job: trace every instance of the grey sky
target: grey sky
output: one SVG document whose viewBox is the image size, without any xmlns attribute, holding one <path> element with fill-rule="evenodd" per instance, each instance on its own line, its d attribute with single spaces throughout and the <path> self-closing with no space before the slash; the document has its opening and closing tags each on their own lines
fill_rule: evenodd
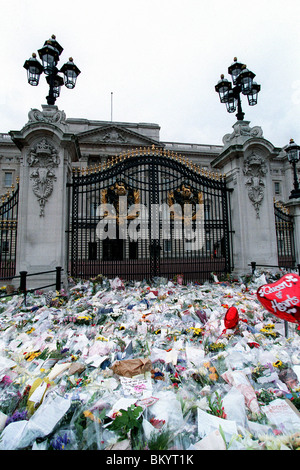
<svg viewBox="0 0 300 470">
<path fill-rule="evenodd" d="M 111 120 L 111 92 L 113 92 L 113 121 L 154 122 L 161 126 L 161 140 L 210 144 L 221 144 L 223 135 L 232 131 L 232 126 L 236 120 L 235 115 L 227 113 L 214 88 L 222 73 L 229 79 L 227 70 L 235 55 L 257 75 L 255 79 L 261 86 L 257 107 L 248 107 L 247 97 L 243 97 L 243 111 L 251 126 L 261 126 L 265 137 L 278 147 L 286 145 L 292 136 L 300 144 L 300 80 L 299 41 L 300 2 L 296 0 L 252 0 L 248 2 L 232 0 L 108 0 L 83 0 L 42 2 L 35 0 L 0 0 L 1 11 L 0 18 L 1 44 L 0 133 L 21 128 L 27 121 L 28 110 L 45 105 L 48 88 L 43 74 L 38 87 L 28 85 L 23 64 L 53 33 L 64 49 L 59 64 L 60 68 L 71 55 L 81 72 L 74 90 L 63 88 L 56 103 L 69 117 L 102 120 Z"/>
</svg>

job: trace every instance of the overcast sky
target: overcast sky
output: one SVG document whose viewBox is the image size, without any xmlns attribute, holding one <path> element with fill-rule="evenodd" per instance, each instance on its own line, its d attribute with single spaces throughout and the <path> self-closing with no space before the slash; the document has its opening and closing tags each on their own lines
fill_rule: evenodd
<svg viewBox="0 0 300 470">
<path fill-rule="evenodd" d="M 257 75 L 255 79 L 261 86 L 257 107 L 249 107 L 246 96 L 242 98 L 243 110 L 251 126 L 262 126 L 264 137 L 279 147 L 286 145 L 291 137 L 300 144 L 300 0 L 253 0 L 249 2 L 232 0 L 115 0 L 48 0 L 0 0 L 1 68 L 0 107 L 0 132 L 21 129 L 27 120 L 29 110 L 45 104 L 49 88 L 42 74 L 38 88 L 28 85 L 23 63 L 54 34 L 64 50 L 59 61 L 59 68 L 72 56 L 81 73 L 73 90 L 62 87 L 61 94 L 56 103 L 60 110 L 64 110 L 68 118 L 81 118 L 111 121 L 111 92 L 113 92 L 112 121 L 127 122 L 151 122 L 161 125 L 160 137 L 162 141 L 172 141 L 221 145 L 224 134 L 232 132 L 232 126 L 236 120 L 235 114 L 228 114 L 224 104 L 220 103 L 215 88 L 222 72 L 230 80 L 227 70 L 235 56 Z"/>
</svg>

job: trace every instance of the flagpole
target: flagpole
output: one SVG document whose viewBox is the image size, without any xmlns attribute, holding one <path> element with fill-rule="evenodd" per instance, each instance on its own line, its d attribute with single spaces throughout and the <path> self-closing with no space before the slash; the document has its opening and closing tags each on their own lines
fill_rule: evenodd
<svg viewBox="0 0 300 470">
<path fill-rule="evenodd" d="M 113 92 L 111 92 L 111 123 L 113 120 Z"/>
</svg>

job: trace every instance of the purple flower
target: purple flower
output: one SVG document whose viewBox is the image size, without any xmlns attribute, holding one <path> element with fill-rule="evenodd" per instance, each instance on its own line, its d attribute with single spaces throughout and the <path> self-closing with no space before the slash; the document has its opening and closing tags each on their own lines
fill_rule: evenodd
<svg viewBox="0 0 300 470">
<path fill-rule="evenodd" d="M 206 313 L 205 311 L 197 310 L 196 309 L 196 314 L 203 324 L 205 324 L 207 322 L 207 318 Z"/>
<path fill-rule="evenodd" d="M 55 450 L 64 450 L 66 445 L 70 442 L 70 438 L 69 440 L 68 436 L 66 432 L 63 436 L 59 436 L 55 439 L 52 440 L 50 444 L 54 451 Z"/>
<path fill-rule="evenodd" d="M 62 354 L 67 353 L 69 350 L 69 348 L 64 348 L 59 352 Z"/>
</svg>

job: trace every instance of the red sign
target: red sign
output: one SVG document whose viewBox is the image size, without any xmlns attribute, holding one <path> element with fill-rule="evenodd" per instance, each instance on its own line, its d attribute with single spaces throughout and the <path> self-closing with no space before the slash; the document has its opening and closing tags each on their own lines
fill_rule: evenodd
<svg viewBox="0 0 300 470">
<path fill-rule="evenodd" d="M 300 277 L 296 274 L 292 273 L 284 275 L 281 279 L 273 283 L 262 285 L 257 291 L 257 297 L 260 302 L 269 312 L 282 319 L 294 323 L 300 323 Z"/>
</svg>

